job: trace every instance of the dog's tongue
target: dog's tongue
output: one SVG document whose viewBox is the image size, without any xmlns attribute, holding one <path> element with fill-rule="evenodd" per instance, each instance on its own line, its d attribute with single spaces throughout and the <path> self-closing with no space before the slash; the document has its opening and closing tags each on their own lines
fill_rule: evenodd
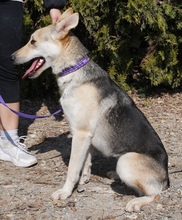
<svg viewBox="0 0 182 220">
<path fill-rule="evenodd" d="M 25 73 L 22 78 L 23 80 L 25 78 L 30 74 L 34 72 L 35 72 L 36 67 L 39 61 L 39 59 L 36 59 Z"/>
</svg>

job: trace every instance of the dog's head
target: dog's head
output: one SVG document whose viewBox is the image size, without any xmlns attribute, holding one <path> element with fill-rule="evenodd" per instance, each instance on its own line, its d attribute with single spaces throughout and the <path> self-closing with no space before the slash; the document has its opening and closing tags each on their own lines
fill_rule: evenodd
<svg viewBox="0 0 182 220">
<path fill-rule="evenodd" d="M 64 12 L 61 16 L 60 20 L 57 24 L 48 26 L 43 28 L 39 29 L 32 34 L 28 43 L 23 47 L 18 50 L 12 54 L 11 58 L 15 64 L 22 64 L 30 61 L 33 63 L 23 76 L 23 78 L 27 77 L 31 78 L 35 78 L 39 76 L 42 72 L 50 67 L 53 67 L 56 57 L 60 56 L 70 30 L 78 25 L 79 17 L 78 13 L 73 13 L 73 10 L 70 8 Z"/>
</svg>

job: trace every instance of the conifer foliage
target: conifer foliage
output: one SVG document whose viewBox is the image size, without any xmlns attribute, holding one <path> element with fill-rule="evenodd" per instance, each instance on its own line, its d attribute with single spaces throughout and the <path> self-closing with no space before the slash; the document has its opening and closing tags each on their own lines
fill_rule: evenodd
<svg viewBox="0 0 182 220">
<path fill-rule="evenodd" d="M 135 85 L 139 88 L 154 86 L 167 86 L 171 88 L 176 88 L 182 86 L 182 1 L 180 0 L 107 0 L 69 0 L 64 8 L 72 7 L 74 11 L 79 12 L 80 16 L 80 21 L 78 27 L 73 31 L 90 51 L 90 56 L 109 73 L 111 77 L 118 85 L 128 89 Z M 29 0 L 24 4 L 25 12 L 25 28 L 24 35 L 25 41 L 35 29 L 49 24 L 51 21 L 43 6 L 42 1 L 38 0 Z M 45 76 L 44 86 L 52 88 L 50 76 Z M 35 88 L 40 87 L 40 82 L 37 87 L 34 81 Z"/>
<path fill-rule="evenodd" d="M 79 32 L 82 34 L 82 39 L 86 36 L 93 43 L 87 42 L 94 57 L 109 73 L 112 78 L 120 85 L 126 85 L 126 82 L 130 83 L 135 81 L 138 85 L 143 82 L 146 86 L 151 85 L 157 86 L 162 85 L 166 85 L 174 88 L 180 86 L 182 82 L 182 2 L 179 0 L 146 0 L 92 0 L 70 0 L 71 4 L 75 11 L 79 11 L 81 15 L 81 19 L 88 33 L 84 36 L 83 31 Z"/>
</svg>

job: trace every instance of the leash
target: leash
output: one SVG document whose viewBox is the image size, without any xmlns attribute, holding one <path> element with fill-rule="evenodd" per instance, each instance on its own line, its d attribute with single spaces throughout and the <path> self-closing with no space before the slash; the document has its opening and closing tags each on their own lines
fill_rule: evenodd
<svg viewBox="0 0 182 220">
<path fill-rule="evenodd" d="M 6 107 L 14 113 L 19 116 L 30 119 L 45 118 L 53 116 L 62 112 L 62 109 L 60 109 L 52 114 L 44 116 L 31 115 L 20 112 L 18 112 L 12 109 L 6 104 L 1 95 L 0 96 L 0 103 L 4 106 Z"/>
</svg>

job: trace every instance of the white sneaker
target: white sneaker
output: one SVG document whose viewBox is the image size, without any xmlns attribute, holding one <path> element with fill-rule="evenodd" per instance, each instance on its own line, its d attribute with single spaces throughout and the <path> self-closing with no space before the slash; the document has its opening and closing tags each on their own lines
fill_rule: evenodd
<svg viewBox="0 0 182 220">
<path fill-rule="evenodd" d="M 18 137 L 20 138 L 13 143 L 9 142 L 8 142 L 4 145 L 2 145 L 2 141 L 0 137 L 0 160 L 11 161 L 14 165 L 22 167 L 28 167 L 33 165 L 37 163 L 37 159 L 27 151 L 24 149 L 25 145 L 24 144 L 20 142 L 21 137 Z"/>
</svg>

